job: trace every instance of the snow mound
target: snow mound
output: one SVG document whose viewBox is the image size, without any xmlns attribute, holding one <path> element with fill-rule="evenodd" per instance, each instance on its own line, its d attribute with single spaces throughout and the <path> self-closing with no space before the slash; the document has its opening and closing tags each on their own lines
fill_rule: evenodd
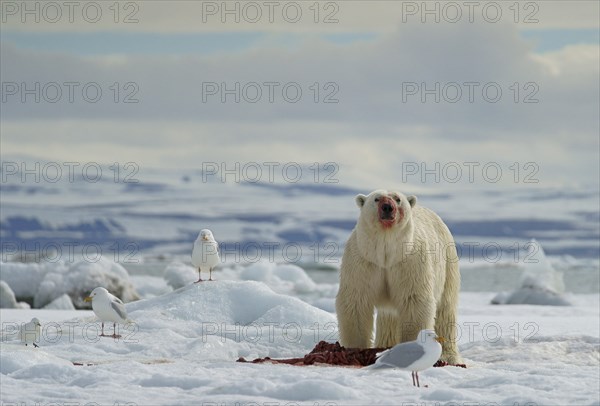
<svg viewBox="0 0 600 406">
<path fill-rule="evenodd" d="M 231 324 L 248 325 L 259 320 L 290 323 L 296 323 L 300 325 L 309 325 L 315 322 L 325 322 L 336 321 L 332 315 L 314 307 L 294 297 L 278 294 L 262 283 L 250 281 L 227 281 L 223 280 L 189 285 L 173 292 L 159 297 L 138 301 L 127 305 L 128 312 L 134 317 L 136 313 L 148 316 L 158 313 L 171 319 L 176 319 L 188 321 L 209 322 L 214 321 Z M 140 322 L 139 316 L 135 320 Z"/>
<path fill-rule="evenodd" d="M 80 261 L 68 266 L 62 262 L 52 263 L 0 263 L 0 279 L 7 283 L 13 292 L 17 299 L 33 302 L 33 308 L 42 308 L 66 293 L 76 308 L 90 308 L 90 305 L 83 302 L 83 298 L 96 287 L 101 286 L 106 288 L 112 293 L 126 302 L 140 299 L 138 295 L 130 281 L 127 271 L 119 264 L 101 257 L 97 262 Z"/>
<path fill-rule="evenodd" d="M 541 305 L 554 306 L 571 306 L 571 303 L 561 295 L 551 290 L 531 285 L 529 286 L 525 286 L 512 292 L 501 292 L 492 299 L 491 304 L 498 304 L 502 305 L 519 304 Z"/>
<path fill-rule="evenodd" d="M 0 308 L 17 308 L 18 304 L 14 294 L 9 285 L 4 281 L 0 281 Z"/>
<path fill-rule="evenodd" d="M 179 262 L 172 262 L 166 266 L 163 276 L 169 286 L 170 286 L 175 290 L 191 284 L 197 280 L 198 276 L 198 271 L 192 267 L 183 263 Z"/>
<path fill-rule="evenodd" d="M 45 306 L 44 305 L 44 309 L 51 310 L 76 310 L 71 299 L 67 294 L 63 294 Z"/>
<path fill-rule="evenodd" d="M 546 255 L 541 245 L 533 238 L 528 245 L 528 254 L 526 258 L 526 268 L 521 281 L 522 287 L 529 286 L 535 288 L 546 289 L 561 294 L 565 292 L 565 287 L 562 273 L 555 270 Z"/>
<path fill-rule="evenodd" d="M 335 305 L 335 298 L 320 298 L 311 303 L 313 304 L 312 305 L 323 310 L 331 313 L 335 313 L 336 312 Z"/>
<path fill-rule="evenodd" d="M 32 300 L 36 294 L 39 286 L 47 273 L 51 271 L 56 272 L 66 272 L 67 268 L 63 263 L 12 263 L 0 262 L 0 279 L 6 282 L 14 293 L 17 299 L 22 300 Z"/>
<path fill-rule="evenodd" d="M 334 312 L 334 301 L 327 299 L 337 294 L 337 284 L 316 284 L 303 268 L 293 264 L 260 261 L 255 263 L 245 264 L 221 264 L 213 274 L 213 279 L 217 281 L 227 280 L 232 281 L 249 281 L 262 282 L 275 292 L 281 294 L 301 297 L 305 301 L 317 307 L 330 312 Z M 180 262 L 171 262 L 166 267 L 163 274 L 166 285 L 176 290 L 193 284 L 198 278 L 198 271 L 188 264 Z M 135 281 L 136 289 L 142 293 L 143 285 Z M 152 297 L 143 295 L 144 298 Z"/>
<path fill-rule="evenodd" d="M 34 308 L 41 308 L 64 294 L 68 294 L 76 308 L 91 308 L 90 304 L 84 303 L 83 299 L 96 287 L 103 287 L 116 296 L 127 302 L 139 299 L 138 295 L 130 281 L 127 271 L 119 264 L 101 257 L 97 262 L 80 261 L 75 263 L 65 271 L 59 268 L 52 272 L 48 272 L 42 281 L 34 298 Z"/>
<path fill-rule="evenodd" d="M 564 283 L 562 273 L 556 271 L 550 263 L 546 256 L 542 247 L 537 241 L 531 240 L 528 247 L 527 265 L 521 280 L 521 287 L 513 292 L 501 292 L 492 299 L 491 304 L 524 304 L 539 305 L 562 306 L 569 306 L 572 304 L 568 300 L 563 297 L 564 287 Z"/>
<path fill-rule="evenodd" d="M 281 357 L 302 355 L 314 347 L 317 342 L 324 338 L 325 329 L 333 341 L 337 340 L 335 316 L 322 310 L 316 308 L 297 298 L 276 293 L 263 283 L 251 281 L 234 281 L 221 280 L 190 285 L 165 295 L 128 304 L 127 309 L 129 316 L 141 329 L 170 330 L 167 334 L 198 338 L 199 351 L 212 350 L 207 353 L 212 357 L 219 353 L 227 359 L 257 355 L 262 356 Z"/>
<path fill-rule="evenodd" d="M 278 264 L 271 262 L 262 261 L 251 265 L 242 270 L 239 276 L 241 280 L 257 281 L 261 281 L 271 286 L 277 291 L 295 291 L 299 293 L 304 293 L 311 292 L 317 289 L 317 285 L 306 273 L 303 269 L 298 266 L 291 264 Z"/>
<path fill-rule="evenodd" d="M 163 277 L 159 277 L 143 275 L 132 275 L 130 279 L 136 291 L 140 297 L 144 299 L 159 296 L 171 292 L 173 289 L 168 285 L 166 281 Z"/>
</svg>

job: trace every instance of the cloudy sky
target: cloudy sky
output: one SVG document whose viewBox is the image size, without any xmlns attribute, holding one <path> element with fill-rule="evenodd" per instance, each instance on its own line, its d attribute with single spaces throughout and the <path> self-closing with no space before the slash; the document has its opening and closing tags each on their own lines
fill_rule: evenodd
<svg viewBox="0 0 600 406">
<path fill-rule="evenodd" d="M 203 162 L 263 162 L 338 163 L 340 180 L 346 184 L 402 185 L 407 162 L 434 168 L 435 164 L 496 163 L 506 171 L 515 161 L 526 172 L 529 161 L 535 163 L 540 186 L 598 187 L 599 159 L 599 5 L 598 1 L 452 2 L 333 1 L 263 2 L 160 1 L 110 2 L 18 2 L 1 1 L 1 53 L 2 107 L 0 148 L 3 159 L 27 154 L 49 160 L 110 163 L 134 161 L 141 167 L 200 168 Z M 422 180 L 414 176 L 407 181 L 414 185 Z M 514 183 L 509 175 L 501 180 Z"/>
</svg>

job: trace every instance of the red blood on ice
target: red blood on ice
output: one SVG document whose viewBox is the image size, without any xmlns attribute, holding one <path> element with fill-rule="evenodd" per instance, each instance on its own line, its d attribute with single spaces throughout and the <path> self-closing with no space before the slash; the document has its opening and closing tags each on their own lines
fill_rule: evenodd
<svg viewBox="0 0 600 406">
<path fill-rule="evenodd" d="M 371 348 L 367 349 L 351 348 L 342 347 L 339 342 L 331 343 L 320 341 L 310 353 L 301 358 L 277 359 L 271 359 L 270 357 L 260 358 L 248 361 L 241 356 L 236 362 L 267 363 L 280 363 L 300 366 L 320 364 L 353 367 L 364 367 L 375 363 L 377 354 L 388 348 Z M 439 367 L 448 366 L 449 364 L 439 360 L 433 367 Z M 466 368 L 466 364 L 458 364 L 453 366 Z"/>
</svg>

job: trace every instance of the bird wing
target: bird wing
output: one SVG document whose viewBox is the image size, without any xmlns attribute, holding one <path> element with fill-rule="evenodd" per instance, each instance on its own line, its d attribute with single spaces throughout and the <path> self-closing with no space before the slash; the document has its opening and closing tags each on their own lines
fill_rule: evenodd
<svg viewBox="0 0 600 406">
<path fill-rule="evenodd" d="M 386 366 L 402 368 L 406 368 L 422 357 L 425 353 L 424 348 L 416 342 L 409 342 L 400 344 L 381 354 L 381 356 L 377 359 L 377 363 L 385 364 Z"/>
<path fill-rule="evenodd" d="M 39 334 L 39 331 L 37 327 L 34 323 L 30 322 L 24 324 L 21 328 L 19 332 L 19 338 L 23 341 L 37 341 L 37 338 Z"/>
<path fill-rule="evenodd" d="M 202 263 L 202 254 L 203 250 L 201 241 L 198 241 L 194 243 L 191 256 L 191 260 L 192 264 L 196 267 L 198 267 L 203 264 Z"/>
<path fill-rule="evenodd" d="M 23 340 L 25 337 L 26 330 L 28 329 L 27 323 L 25 323 L 25 324 L 21 326 L 18 332 L 18 335 L 19 339 Z"/>
<path fill-rule="evenodd" d="M 113 301 L 123 305 L 124 304 L 122 300 L 119 298 L 113 295 L 111 295 L 111 302 Z"/>
<path fill-rule="evenodd" d="M 117 299 L 119 301 L 111 300 L 111 305 L 112 309 L 116 311 L 119 316 L 120 317 L 124 320 L 127 320 L 127 315 L 125 307 L 121 300 Z"/>
</svg>

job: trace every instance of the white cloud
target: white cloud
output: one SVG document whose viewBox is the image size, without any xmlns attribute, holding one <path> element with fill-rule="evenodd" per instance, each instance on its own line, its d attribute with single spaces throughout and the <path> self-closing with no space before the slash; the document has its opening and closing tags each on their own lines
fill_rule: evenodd
<svg viewBox="0 0 600 406">
<path fill-rule="evenodd" d="M 217 55 L 86 57 L 54 53 L 35 53 L 2 43 L 2 82 L 30 83 L 97 82 L 104 92 L 101 102 L 90 103 L 80 99 L 73 103 L 21 103 L 18 94 L 3 104 L 2 154 L 30 153 L 56 159 L 105 162 L 133 160 L 145 166 L 193 166 L 203 161 L 260 161 L 338 162 L 343 169 L 340 178 L 349 183 L 372 183 L 383 175 L 400 183 L 399 166 L 403 161 L 477 162 L 500 161 L 505 168 L 512 162 L 538 162 L 545 183 L 598 183 L 598 46 L 572 46 L 554 53 L 534 54 L 511 25 L 401 25 L 396 32 L 351 45 L 337 45 L 312 39 L 290 50 L 280 46 L 256 47 L 243 52 Z M 220 103 L 215 95 L 202 103 L 202 82 L 229 83 L 298 82 L 305 93 L 299 103 L 288 103 L 278 93 L 275 103 L 269 103 L 264 95 L 261 103 Z M 427 88 L 457 83 L 463 92 L 469 91 L 464 82 L 479 82 L 473 104 L 465 93 L 460 103 L 450 103 L 442 97 L 438 104 L 429 95 L 423 104 L 419 94 L 401 96 L 407 82 L 426 83 Z M 338 84 L 337 104 L 314 103 L 310 87 L 314 82 Z M 111 84 L 137 83 L 137 104 L 114 103 Z M 480 90 L 488 82 L 500 87 L 504 93 L 496 104 L 485 100 Z M 518 103 L 514 102 L 515 93 L 514 83 L 519 83 Z M 536 103 L 523 103 L 526 96 L 540 100 Z"/>
<path fill-rule="evenodd" d="M 292 50 L 283 47 L 255 48 L 242 52 L 219 55 L 135 56 L 106 56 L 84 57 L 65 54 L 24 51 L 2 43 L 2 82 L 13 84 L 14 95 L 5 91 L 4 118 L 94 118 L 144 120 L 191 120 L 260 122 L 278 120 L 304 120 L 382 123 L 430 127 L 432 134 L 442 133 L 469 138 L 479 137 L 483 131 L 507 135 L 516 131 L 590 131 L 597 127 L 594 113 L 598 108 L 598 45 L 570 46 L 558 52 L 536 55 L 510 26 L 465 25 L 418 27 L 401 26 L 396 32 L 373 40 L 351 45 L 337 45 L 313 39 Z M 24 89 L 34 89 L 37 83 L 40 103 Z M 68 99 L 71 87 L 64 83 L 74 83 L 72 104 Z M 56 86 L 62 95 L 56 103 L 50 103 L 56 96 Z M 92 102 L 100 89 L 102 95 L 97 102 Z M 139 103 L 125 103 L 128 97 Z M 325 103 L 328 97 L 339 102 Z M 227 92 L 239 86 L 234 95 Z"/>
</svg>

